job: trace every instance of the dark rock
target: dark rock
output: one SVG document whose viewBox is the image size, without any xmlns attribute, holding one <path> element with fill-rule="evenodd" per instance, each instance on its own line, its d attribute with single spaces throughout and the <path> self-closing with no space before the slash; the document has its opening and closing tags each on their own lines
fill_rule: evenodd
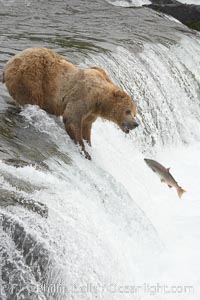
<svg viewBox="0 0 200 300">
<path fill-rule="evenodd" d="M 60 151 L 56 141 L 51 139 L 48 133 L 42 132 L 40 131 L 24 117 L 20 114 L 21 108 L 14 106 L 10 106 L 4 110 L 0 111 L 0 137 L 1 141 L 0 146 L 0 159 L 9 164 L 17 167 L 17 164 L 20 168 L 20 160 L 21 162 L 21 167 L 23 167 L 23 161 L 29 163 L 39 169 L 43 170 L 50 170 L 45 162 L 46 160 L 51 158 L 61 163 L 71 164 L 71 160 L 68 154 Z M 64 127 L 62 123 L 59 118 L 53 117 L 51 116 L 59 126 Z"/>
<path fill-rule="evenodd" d="M 189 28 L 194 29 L 200 31 L 200 5 L 195 5 L 183 4 L 177 1 L 173 0 L 166 0 L 168 1 L 160 0 L 151 0 L 152 4 L 146 6 L 155 10 L 159 12 L 166 13 L 164 14 L 170 15 L 189 27 Z"/>
<path fill-rule="evenodd" d="M 152 4 L 161 6 L 160 5 L 166 6 L 164 5 L 176 5 L 181 3 L 175 0 L 149 0 L 153 3 Z"/>
</svg>

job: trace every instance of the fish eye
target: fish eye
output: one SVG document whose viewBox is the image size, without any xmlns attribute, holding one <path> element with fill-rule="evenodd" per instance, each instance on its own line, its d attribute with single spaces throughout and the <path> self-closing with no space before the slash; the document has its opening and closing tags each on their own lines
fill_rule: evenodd
<svg viewBox="0 0 200 300">
<path fill-rule="evenodd" d="M 126 115 L 130 115 L 131 113 L 131 111 L 129 110 L 127 110 L 125 111 Z"/>
</svg>

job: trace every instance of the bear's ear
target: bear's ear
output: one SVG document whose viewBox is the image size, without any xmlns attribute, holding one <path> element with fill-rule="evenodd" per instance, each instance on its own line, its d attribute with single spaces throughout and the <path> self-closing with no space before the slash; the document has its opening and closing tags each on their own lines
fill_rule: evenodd
<svg viewBox="0 0 200 300">
<path fill-rule="evenodd" d="M 122 90 L 118 89 L 116 89 L 116 91 L 115 89 L 113 93 L 116 98 L 123 98 L 124 96 L 124 92 Z"/>
</svg>

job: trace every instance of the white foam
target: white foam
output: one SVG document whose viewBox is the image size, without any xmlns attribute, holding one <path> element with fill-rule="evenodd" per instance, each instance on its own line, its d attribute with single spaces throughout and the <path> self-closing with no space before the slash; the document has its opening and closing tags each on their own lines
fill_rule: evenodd
<svg viewBox="0 0 200 300">
<path fill-rule="evenodd" d="M 105 0 L 109 3 L 115 6 L 124 7 L 140 7 L 144 5 L 151 4 L 151 2 L 147 0 Z"/>
<path fill-rule="evenodd" d="M 41 189 L 34 192 L 31 197 L 47 204 L 49 208 L 49 217 L 46 221 L 42 219 L 33 219 L 24 212 L 24 221 L 37 235 L 44 236 L 48 249 L 53 252 L 58 266 L 62 271 L 62 285 L 70 288 L 68 299 L 79 299 L 72 287 L 75 283 L 78 289 L 82 288 L 88 284 L 91 288 L 81 294 L 81 299 L 114 299 L 133 299 L 133 293 L 125 293 L 125 286 L 133 287 L 140 286 L 134 293 L 134 299 L 177 299 L 177 293 L 164 293 L 161 288 L 157 291 L 155 287 L 157 283 L 161 286 L 192 286 L 195 292 L 190 294 L 190 299 L 197 300 L 199 296 L 198 291 L 198 279 L 200 275 L 198 259 L 198 250 L 200 245 L 199 202 L 200 186 L 198 182 L 200 166 L 199 161 L 199 155 L 200 145 L 166 149 L 153 157 L 171 169 L 172 174 L 183 188 L 187 190 L 182 199 L 178 198 L 176 191 L 161 183 L 157 177 L 146 165 L 143 161 L 144 157 L 137 149 L 136 145 L 131 137 L 127 137 L 111 123 L 99 121 L 95 123 L 92 134 L 93 148 L 89 150 L 93 158 L 92 162 L 86 160 L 78 153 L 68 147 L 68 141 L 64 141 L 65 131 L 56 124 L 51 124 L 52 119 L 45 113 L 41 111 L 42 119 L 37 108 L 27 107 L 23 113 L 40 131 L 50 124 L 51 134 L 48 127 L 44 130 L 52 140 L 57 133 L 57 141 L 64 150 L 64 143 L 67 148 L 62 152 L 69 152 L 74 160 L 71 165 L 62 164 L 57 165 L 56 161 L 49 159 L 50 172 L 39 171 L 32 167 L 17 168 L 0 163 L 0 170 L 9 172 L 26 181 L 36 185 L 40 185 Z M 188 299 L 188 293 L 181 293 L 181 299 Z M 41 122 L 45 122 L 42 129 Z"/>
<path fill-rule="evenodd" d="M 179 0 L 179 2 L 186 4 L 191 4 L 200 5 L 200 0 Z"/>
</svg>

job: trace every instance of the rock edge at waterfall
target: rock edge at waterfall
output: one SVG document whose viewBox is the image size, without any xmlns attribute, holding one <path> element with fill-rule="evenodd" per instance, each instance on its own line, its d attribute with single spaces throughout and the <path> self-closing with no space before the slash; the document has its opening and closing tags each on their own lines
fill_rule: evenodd
<svg viewBox="0 0 200 300">
<path fill-rule="evenodd" d="M 175 18 L 190 28 L 193 29 L 200 31 L 200 5 L 183 4 L 175 0 L 151 0 L 152 4 L 148 5 L 145 5 L 145 6 L 153 9 L 159 12 L 161 12 L 171 16 Z"/>
</svg>

